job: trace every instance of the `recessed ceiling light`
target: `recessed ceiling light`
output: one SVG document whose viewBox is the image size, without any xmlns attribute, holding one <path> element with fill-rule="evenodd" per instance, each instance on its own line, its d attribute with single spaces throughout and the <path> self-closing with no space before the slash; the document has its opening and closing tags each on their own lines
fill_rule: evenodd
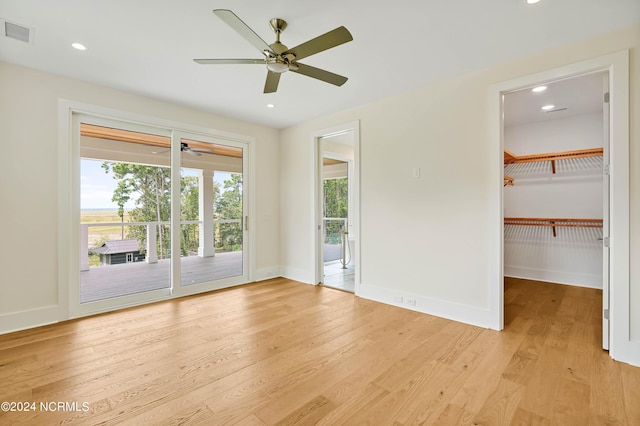
<svg viewBox="0 0 640 426">
<path fill-rule="evenodd" d="M 539 2 L 541 0 L 527 0 L 527 3 L 530 4 L 534 4 Z"/>
<path fill-rule="evenodd" d="M 267 106 L 266 104 L 267 108 L 273 108 L 276 106 L 273 104 L 267 104 Z"/>
<path fill-rule="evenodd" d="M 542 106 L 541 109 L 545 111 L 550 110 L 556 107 L 554 106 L 556 105 L 552 105 L 550 104 L 548 105 Z"/>
<path fill-rule="evenodd" d="M 87 49 L 85 46 L 80 43 L 73 43 L 72 45 L 75 49 L 83 51 Z"/>
<path fill-rule="evenodd" d="M 532 93 L 533 92 L 537 93 L 545 91 L 547 88 L 547 86 L 537 86 L 532 89 Z"/>
</svg>

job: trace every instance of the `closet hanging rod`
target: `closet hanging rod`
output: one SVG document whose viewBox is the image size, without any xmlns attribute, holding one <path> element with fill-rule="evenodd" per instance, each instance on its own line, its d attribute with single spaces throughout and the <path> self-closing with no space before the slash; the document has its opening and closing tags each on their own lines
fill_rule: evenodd
<svg viewBox="0 0 640 426">
<path fill-rule="evenodd" d="M 590 149 L 585 149 L 570 151 L 556 152 L 527 155 L 518 156 L 505 149 L 504 152 L 504 164 L 513 164 L 529 162 L 549 161 L 575 158 L 579 158 L 601 156 L 603 155 L 603 148 L 592 148 Z"/>
<path fill-rule="evenodd" d="M 551 227 L 554 238 L 556 235 L 556 227 L 572 227 L 595 228 L 603 228 L 603 219 L 587 219 L 565 218 L 526 218 L 504 217 L 504 225 L 533 226 Z"/>
</svg>

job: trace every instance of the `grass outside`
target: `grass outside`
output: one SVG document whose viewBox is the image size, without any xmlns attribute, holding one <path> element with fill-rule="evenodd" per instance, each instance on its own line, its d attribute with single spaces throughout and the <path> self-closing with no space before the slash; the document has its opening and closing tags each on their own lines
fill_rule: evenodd
<svg viewBox="0 0 640 426">
<path fill-rule="evenodd" d="M 89 226 L 88 247 L 90 248 L 95 247 L 107 240 L 118 240 L 122 239 L 122 226 L 105 226 L 95 227 Z M 120 223 L 121 219 L 118 215 L 117 210 L 81 210 L 81 223 L 85 224 L 98 223 Z M 129 219 L 128 214 L 125 210 L 124 219 L 125 224 Z M 125 236 L 126 234 L 126 226 L 125 228 Z"/>
</svg>

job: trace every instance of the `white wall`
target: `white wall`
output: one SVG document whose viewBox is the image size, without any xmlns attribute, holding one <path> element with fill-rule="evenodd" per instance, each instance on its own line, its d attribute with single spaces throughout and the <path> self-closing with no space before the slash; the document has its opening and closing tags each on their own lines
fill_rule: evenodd
<svg viewBox="0 0 640 426">
<path fill-rule="evenodd" d="M 504 217 L 561 218 L 603 218 L 603 204 L 602 157 L 556 161 L 556 174 L 552 174 L 550 162 L 514 164 L 505 167 L 505 174 L 515 178 L 514 186 L 504 186 Z M 597 240 L 602 236 L 602 230 L 593 228 L 556 228 L 557 237 L 553 237 L 552 228 L 509 225 L 505 227 L 504 264 L 504 274 L 508 276 L 596 288 L 602 288 L 602 242 Z M 518 155 L 524 155 L 603 147 L 603 117 L 601 112 L 508 127 L 504 131 L 504 148 Z"/>
<path fill-rule="evenodd" d="M 489 325 L 490 253 L 498 238 L 489 230 L 494 228 L 496 199 L 492 199 L 497 184 L 492 177 L 501 165 L 488 136 L 488 89 L 493 84 L 625 49 L 631 47 L 631 189 L 632 219 L 631 228 L 632 254 L 640 259 L 640 168 L 638 103 L 640 99 L 640 65 L 636 57 L 640 43 L 640 27 L 635 27 L 558 48 L 474 73 L 458 77 L 283 130 L 281 147 L 282 165 L 281 209 L 282 213 L 283 271 L 296 267 L 297 277 L 313 278 L 313 247 L 312 194 L 306 189 L 312 187 L 313 132 L 360 119 L 361 209 L 361 296 L 484 326 Z M 640 269 L 631 269 L 632 306 L 640 306 Z M 633 337 L 640 340 L 640 309 L 632 308 Z M 412 177 L 413 168 L 420 168 L 421 178 Z M 395 302 L 401 295 L 403 302 Z"/>
<path fill-rule="evenodd" d="M 2 226 L 2 243 L 0 247 L 0 332 L 37 325 L 50 319 L 50 315 L 38 314 L 44 312 L 56 312 L 60 305 L 57 288 L 68 284 L 58 282 L 58 259 L 67 253 L 58 253 L 58 100 L 62 98 L 99 106 L 217 130 L 255 138 L 256 188 L 256 278 L 279 274 L 280 259 L 279 198 L 279 130 L 231 119 L 111 89 L 0 62 L 0 124 L 1 134 L 0 175 L 0 222 Z"/>
</svg>

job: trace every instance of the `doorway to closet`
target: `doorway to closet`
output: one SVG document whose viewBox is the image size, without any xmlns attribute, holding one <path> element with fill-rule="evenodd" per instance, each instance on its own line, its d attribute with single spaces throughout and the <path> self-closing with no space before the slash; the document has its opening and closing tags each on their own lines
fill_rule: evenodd
<svg viewBox="0 0 640 426">
<path fill-rule="evenodd" d="M 609 180 L 607 169 L 609 153 L 609 140 L 608 71 L 601 71 L 543 83 L 504 94 L 502 127 L 504 148 L 503 212 L 504 220 L 503 269 L 505 280 L 505 306 L 509 303 L 510 309 L 505 309 L 505 327 L 509 327 L 514 307 L 513 300 L 522 286 L 538 286 L 541 307 L 545 296 L 552 306 L 580 303 L 580 294 L 601 298 L 604 308 L 602 321 L 603 347 L 608 350 L 608 332 L 609 254 L 608 250 Z M 566 292 L 562 286 L 582 287 L 589 290 L 582 292 L 572 289 L 570 298 L 565 301 L 563 297 Z M 528 303 L 534 305 L 536 300 L 520 301 L 523 307 Z M 580 307 L 572 306 L 572 313 Z"/>
</svg>

